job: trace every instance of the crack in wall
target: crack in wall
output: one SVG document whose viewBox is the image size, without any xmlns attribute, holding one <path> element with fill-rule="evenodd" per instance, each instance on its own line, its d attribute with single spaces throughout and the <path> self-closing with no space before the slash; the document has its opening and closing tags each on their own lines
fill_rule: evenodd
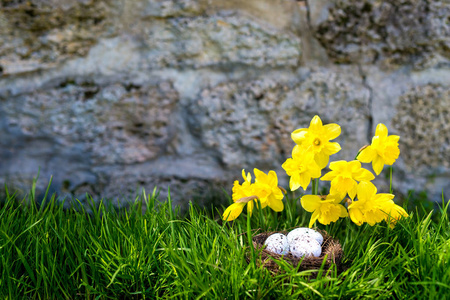
<svg viewBox="0 0 450 300">
<path fill-rule="evenodd" d="M 369 90 L 368 108 L 369 112 L 368 117 L 367 115 L 368 120 L 367 137 L 368 144 L 369 142 L 370 144 L 373 134 L 373 90 L 371 86 L 367 83 L 367 79 L 366 75 L 363 70 L 362 66 L 358 63 L 358 71 L 362 80 L 362 82 L 363 86 Z"/>
<path fill-rule="evenodd" d="M 312 35 L 311 17 L 310 14 L 310 9 L 308 0 L 303 1 L 305 2 L 306 9 L 307 13 L 306 15 L 307 17 L 307 21 L 309 29 L 311 32 Z"/>
</svg>

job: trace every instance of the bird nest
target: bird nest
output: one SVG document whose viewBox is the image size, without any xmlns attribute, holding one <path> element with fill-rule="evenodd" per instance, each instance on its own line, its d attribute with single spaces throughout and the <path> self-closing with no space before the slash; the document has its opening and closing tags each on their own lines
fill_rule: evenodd
<svg viewBox="0 0 450 300">
<path fill-rule="evenodd" d="M 339 272 L 342 270 L 342 266 L 341 261 L 343 257 L 343 251 L 339 241 L 330 236 L 326 231 L 320 230 L 316 230 L 321 233 L 324 239 L 322 246 L 322 254 L 318 257 L 311 256 L 298 258 L 294 256 L 289 252 L 288 254 L 284 255 L 277 254 L 266 249 L 264 243 L 269 236 L 275 233 L 281 233 L 286 235 L 289 231 L 274 231 L 261 233 L 253 237 L 253 245 L 255 249 L 261 249 L 261 260 L 257 259 L 257 264 L 263 266 L 274 273 L 280 273 L 280 267 L 276 260 L 284 260 L 296 268 L 298 267 L 298 271 L 311 270 L 319 270 L 323 264 L 325 270 L 329 270 L 334 264 Z M 247 256 L 247 260 L 250 261 L 250 256 Z"/>
</svg>

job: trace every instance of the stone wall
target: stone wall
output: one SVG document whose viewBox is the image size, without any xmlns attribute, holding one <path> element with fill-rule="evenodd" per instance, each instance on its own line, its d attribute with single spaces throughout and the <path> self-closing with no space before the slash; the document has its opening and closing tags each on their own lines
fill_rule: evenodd
<svg viewBox="0 0 450 300">
<path fill-rule="evenodd" d="M 0 5 L 0 184 L 25 194 L 40 169 L 38 192 L 43 192 L 48 179 L 53 175 L 52 190 L 63 196 L 82 197 L 87 192 L 95 196 L 117 199 L 131 198 L 143 187 L 150 192 L 156 185 L 165 196 L 169 186 L 175 202 L 181 204 L 197 197 L 208 200 L 220 194 L 222 188 L 229 192 L 233 180 L 240 178 L 241 169 L 277 170 L 282 184 L 287 185 L 288 179 L 280 167 L 294 146 L 289 133 L 298 127 L 307 127 L 311 118 L 318 113 L 325 123 L 335 122 L 342 126 L 342 134 L 337 140 L 343 148 L 333 159 L 352 159 L 360 147 L 370 142 L 376 124 L 384 122 L 392 134 L 400 134 L 401 157 L 395 165 L 394 184 L 397 193 L 407 194 L 408 190 L 426 190 L 433 200 L 439 200 L 443 189 L 447 199 L 450 195 L 450 23 L 450 5 L 447 1 L 403 0 L 375 1 L 337 0 L 333 1 L 255 0 L 238 1 L 198 0 L 3 0 Z M 385 176 L 379 176 L 380 190 L 386 191 L 388 184 Z"/>
</svg>

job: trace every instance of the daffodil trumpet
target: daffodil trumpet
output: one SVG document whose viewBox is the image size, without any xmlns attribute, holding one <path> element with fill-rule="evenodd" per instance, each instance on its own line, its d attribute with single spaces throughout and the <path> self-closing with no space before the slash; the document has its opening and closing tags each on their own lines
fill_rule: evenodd
<svg viewBox="0 0 450 300">
<path fill-rule="evenodd" d="M 278 185 L 278 179 L 276 173 L 270 170 L 267 174 L 255 168 L 254 170 L 255 182 L 252 182 L 252 177 L 250 173 L 245 174 L 245 170 L 242 170 L 242 176 L 244 181 L 241 185 L 238 181 L 234 181 L 232 198 L 234 203 L 227 208 L 223 214 L 223 220 L 231 221 L 237 218 L 242 212 L 244 207 L 247 205 L 247 213 L 251 216 L 255 203 L 261 210 L 267 206 L 277 212 L 281 211 L 285 208 L 282 200 L 284 197 L 282 190 Z"/>
</svg>

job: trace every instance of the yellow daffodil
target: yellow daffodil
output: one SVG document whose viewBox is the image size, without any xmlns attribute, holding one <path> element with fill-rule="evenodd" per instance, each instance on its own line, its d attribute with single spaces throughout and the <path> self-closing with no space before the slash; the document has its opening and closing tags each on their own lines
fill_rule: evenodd
<svg viewBox="0 0 450 300">
<path fill-rule="evenodd" d="M 403 217 L 408 217 L 408 214 L 401 206 L 397 205 L 394 203 L 391 207 L 391 208 L 387 216 L 387 221 L 390 220 L 389 223 L 390 227 L 393 228 L 397 222 L 397 221 Z"/>
<path fill-rule="evenodd" d="M 266 195 L 268 195 L 263 198 L 259 198 L 262 203 L 266 203 L 269 207 L 275 211 L 279 212 L 283 210 L 284 206 L 282 200 L 284 196 L 281 190 L 278 186 L 278 182 L 277 175 L 274 171 L 271 171 L 267 174 L 255 168 L 254 170 L 255 178 L 255 184 L 258 189 L 264 190 Z"/>
<path fill-rule="evenodd" d="M 223 215 L 223 220 L 231 221 L 236 219 L 242 212 L 243 209 L 247 203 L 245 202 L 239 202 L 231 204 L 224 212 Z"/>
<path fill-rule="evenodd" d="M 316 115 L 311 121 L 309 128 L 301 128 L 292 132 L 291 137 L 295 143 L 304 148 L 312 147 L 310 148 L 314 153 L 314 157 L 317 164 L 321 169 L 327 166 L 329 160 L 329 156 L 338 152 L 341 148 L 337 142 L 330 142 L 330 140 L 337 138 L 341 132 L 340 126 L 336 124 L 331 124 L 323 125 L 320 117 Z"/>
<path fill-rule="evenodd" d="M 321 175 L 321 168 L 317 164 L 314 158 L 314 152 L 309 149 L 311 148 L 303 148 L 297 145 L 296 145 L 292 152 L 292 158 L 288 158 L 283 164 L 282 167 L 290 177 L 290 187 L 291 191 L 297 190 L 301 186 L 305 191 L 312 178 L 319 178 Z"/>
<path fill-rule="evenodd" d="M 331 171 L 324 175 L 320 180 L 327 181 L 331 181 L 331 185 L 330 194 L 336 194 L 334 193 L 340 194 L 341 198 L 344 198 L 347 193 L 352 200 L 357 192 L 357 181 L 369 181 L 374 179 L 375 177 L 371 172 L 361 167 L 361 162 L 354 160 L 349 162 L 343 161 L 336 161 L 330 163 L 330 167 Z"/>
<path fill-rule="evenodd" d="M 282 211 L 284 207 L 282 202 L 283 194 L 281 190 L 278 186 L 278 180 L 275 172 L 271 171 L 267 174 L 255 168 L 254 170 L 255 178 L 255 183 L 251 183 L 251 173 L 245 174 L 245 170 L 242 170 L 242 175 L 244 179 L 242 186 L 238 181 L 234 181 L 232 198 L 234 203 L 226 209 L 223 215 L 223 219 L 230 221 L 236 219 L 242 212 L 243 208 L 247 205 L 247 211 L 251 216 L 256 201 L 259 201 L 261 208 L 265 208 L 267 205 L 276 211 Z"/>
<path fill-rule="evenodd" d="M 309 227 L 311 228 L 315 221 L 318 220 L 322 224 L 327 225 L 332 222 L 336 222 L 340 218 L 347 217 L 348 215 L 347 211 L 343 205 L 339 204 L 342 199 L 338 194 L 331 194 L 326 197 L 323 201 L 320 196 L 314 195 L 306 195 L 301 198 L 301 204 L 304 209 L 309 212 L 312 212 L 311 221 L 310 219 Z"/>
<path fill-rule="evenodd" d="M 251 184 L 252 177 L 250 173 L 245 174 L 245 170 L 243 168 L 242 172 L 242 176 L 244 180 L 244 181 L 241 186 L 238 180 L 234 181 L 233 187 L 232 190 L 232 196 L 233 202 L 235 202 L 240 199 L 245 197 L 252 196 L 253 192 Z"/>
<path fill-rule="evenodd" d="M 384 220 L 389 220 L 391 217 L 391 226 L 395 224 L 395 222 L 403 216 L 407 217 L 408 216 L 405 210 L 393 202 L 394 195 L 392 194 L 383 193 L 377 194 L 377 188 L 370 182 L 363 181 L 358 184 L 357 193 L 358 200 L 351 203 L 348 208 L 349 215 L 352 221 L 359 226 L 366 222 L 372 226 Z"/>
<path fill-rule="evenodd" d="M 381 123 L 377 125 L 375 135 L 372 139 L 372 144 L 366 147 L 361 150 L 357 157 L 358 160 L 364 163 L 368 163 L 372 162 L 372 166 L 375 173 L 378 175 L 380 174 L 385 164 L 388 165 L 392 165 L 398 157 L 400 153 L 398 142 L 400 137 L 396 135 L 392 135 L 388 136 L 388 128 L 383 124 Z"/>
</svg>

